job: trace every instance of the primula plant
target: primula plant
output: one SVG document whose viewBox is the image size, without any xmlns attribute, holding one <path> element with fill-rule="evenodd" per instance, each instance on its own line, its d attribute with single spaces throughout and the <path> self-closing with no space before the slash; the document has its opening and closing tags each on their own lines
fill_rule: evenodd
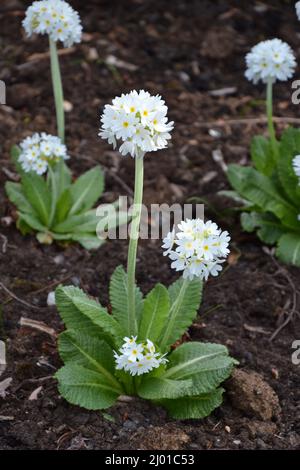
<svg viewBox="0 0 300 470">
<path fill-rule="evenodd" d="M 62 242 L 76 241 L 88 249 L 98 248 L 103 242 L 103 238 L 97 236 L 96 231 L 97 227 L 105 228 L 104 219 L 97 216 L 96 211 L 93 207 L 103 192 L 104 186 L 104 178 L 101 168 L 97 166 L 83 174 L 73 184 L 70 171 L 65 162 L 68 158 L 67 149 L 64 143 L 65 132 L 62 84 L 57 51 L 57 42 L 61 40 L 66 48 L 81 41 L 82 29 L 79 16 L 68 3 L 62 0 L 45 0 L 34 2 L 27 10 L 23 25 L 28 36 L 35 34 L 49 35 L 51 67 L 57 119 L 58 137 L 49 135 L 45 133 L 36 133 L 22 141 L 19 146 L 14 146 L 11 151 L 12 159 L 21 178 L 21 183 L 6 182 L 6 191 L 10 200 L 17 206 L 17 225 L 23 234 L 35 231 L 40 242 L 48 244 L 55 240 Z M 121 224 L 127 221 L 126 213 L 119 211 L 115 224 Z M 114 227 L 110 219 L 110 228 Z"/>
<path fill-rule="evenodd" d="M 96 236 L 96 227 L 103 220 L 96 215 L 96 209 L 92 208 L 103 192 L 104 186 L 104 179 L 102 169 L 98 165 L 81 176 L 73 183 L 70 171 L 65 163 L 68 158 L 66 147 L 58 137 L 36 132 L 33 136 L 28 137 L 12 149 L 12 157 L 21 179 L 19 183 L 13 182 L 7 182 L 5 186 L 9 199 L 17 206 L 17 226 L 23 234 L 37 231 L 37 237 L 40 242 L 48 244 L 55 240 L 62 242 L 76 241 L 88 249 L 98 248 L 104 240 Z M 125 213 L 119 211 L 117 222 L 123 223 L 126 221 Z"/>
<path fill-rule="evenodd" d="M 234 164 L 228 166 L 228 178 L 235 191 L 233 195 L 235 199 L 239 199 L 243 204 L 243 211 L 241 215 L 242 228 L 250 232 L 255 231 L 260 239 L 270 245 L 277 244 L 276 254 L 282 261 L 300 266 L 300 226 L 299 215 L 300 199 L 299 172 L 300 130 L 291 127 L 285 130 L 278 141 L 273 124 L 272 98 L 273 86 L 276 81 L 285 81 L 293 75 L 296 66 L 296 62 L 291 48 L 285 43 L 278 39 L 274 39 L 261 42 L 256 45 L 246 57 L 247 68 L 246 77 L 255 83 L 261 81 L 266 84 L 266 103 L 269 137 L 255 136 L 251 144 L 251 157 L 253 166 L 247 167 Z"/>
<path fill-rule="evenodd" d="M 170 257 L 174 269 L 184 274 L 168 288 L 158 283 L 144 298 L 136 282 L 136 261 L 143 190 L 143 172 L 145 153 L 167 147 L 173 125 L 167 118 L 167 108 L 159 96 L 153 96 L 143 91 L 133 91 L 114 100 L 112 104 L 105 107 L 102 117 L 100 135 L 115 146 L 119 143 L 121 154 L 129 153 L 135 160 L 134 212 L 131 225 L 127 265 L 127 271 L 120 265 L 112 275 L 109 288 L 110 302 L 109 310 L 74 286 L 56 288 L 56 304 L 67 329 L 59 336 L 59 349 L 61 357 L 65 364 L 56 374 L 60 393 L 71 403 L 95 410 L 109 408 L 122 394 L 135 395 L 164 406 L 172 417 L 180 419 L 205 417 L 221 404 L 223 389 L 219 386 L 230 374 L 236 361 L 229 356 L 226 347 L 219 344 L 188 342 L 174 348 L 195 318 L 201 301 L 203 282 L 210 274 L 217 275 L 228 254 L 229 236 L 210 221 L 205 223 L 200 219 L 183 221 L 163 241 L 164 254 Z"/>
<path fill-rule="evenodd" d="M 25 18 L 23 21 L 23 26 L 27 35 L 30 37 L 34 34 L 48 35 L 49 39 L 51 66 L 51 71 L 56 110 L 58 134 L 63 143 L 65 136 L 65 123 L 63 103 L 63 90 L 57 48 L 57 41 L 63 42 L 64 47 L 69 47 L 81 41 L 82 31 L 81 21 L 77 12 L 66 2 L 62 0 L 43 0 L 41 1 L 36 1 L 27 9 Z"/>
</svg>

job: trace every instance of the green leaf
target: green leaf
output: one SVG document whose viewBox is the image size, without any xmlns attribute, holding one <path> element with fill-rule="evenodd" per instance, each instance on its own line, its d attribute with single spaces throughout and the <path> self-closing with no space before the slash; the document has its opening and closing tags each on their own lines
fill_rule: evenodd
<svg viewBox="0 0 300 470">
<path fill-rule="evenodd" d="M 53 167 L 53 172 L 55 175 L 57 183 L 58 191 L 58 197 L 60 197 L 65 190 L 69 188 L 72 182 L 71 173 L 68 167 L 64 161 L 63 160 L 59 160 Z"/>
<path fill-rule="evenodd" d="M 62 222 L 56 225 L 52 230 L 58 233 L 90 233 L 96 236 L 96 226 L 99 221 L 95 210 L 91 210 L 84 213 L 76 215 L 69 216 Z"/>
<path fill-rule="evenodd" d="M 249 213 L 241 213 L 241 224 L 244 230 L 248 232 L 252 232 L 257 229 L 257 234 L 260 239 L 264 242 L 269 244 L 273 244 L 277 242 L 281 235 L 286 232 L 285 228 L 276 217 L 269 213 L 264 214 L 262 213 L 253 212 Z"/>
<path fill-rule="evenodd" d="M 222 191 L 218 191 L 217 194 L 219 196 L 223 196 L 229 199 L 231 199 L 235 202 L 244 206 L 249 206 L 249 201 L 246 201 L 248 200 L 242 198 L 237 191 L 229 190 L 220 190 Z"/>
<path fill-rule="evenodd" d="M 257 170 L 261 173 L 267 176 L 271 175 L 274 168 L 274 164 L 272 156 L 272 149 L 269 140 L 261 136 L 255 136 L 251 142 L 251 157 L 254 164 Z"/>
<path fill-rule="evenodd" d="M 279 189 L 270 178 L 259 173 L 253 168 L 243 167 L 234 164 L 229 165 L 227 174 L 230 182 L 235 189 L 244 197 L 253 203 L 265 212 L 271 212 L 282 221 L 285 226 L 291 229 L 299 229 L 300 225 L 297 219 L 297 210 L 286 200 L 280 195 Z"/>
<path fill-rule="evenodd" d="M 51 196 L 51 207 L 49 217 L 49 227 L 52 227 L 56 211 L 56 208 L 59 197 L 59 188 L 57 176 L 54 172 L 50 164 L 48 168 L 47 181 L 48 186 Z"/>
<path fill-rule="evenodd" d="M 80 231 L 87 232 L 93 230 L 96 234 L 96 226 L 97 220 L 95 220 L 94 210 L 92 214 L 88 212 L 76 215 L 70 215 L 64 220 L 53 227 L 53 231 L 57 233 L 71 233 L 75 231 L 80 232 Z M 84 225 L 84 230 L 83 228 Z"/>
<path fill-rule="evenodd" d="M 91 410 L 106 409 L 113 405 L 120 394 L 120 390 L 109 382 L 103 374 L 87 369 L 84 367 L 70 362 L 59 370 L 55 375 L 59 383 L 58 388 L 60 393 L 65 399 L 71 403 Z"/>
<path fill-rule="evenodd" d="M 115 270 L 111 277 L 110 286 L 109 288 L 110 300 L 112 307 L 112 312 L 115 319 L 121 324 L 125 331 L 128 336 L 130 329 L 128 322 L 129 318 L 128 313 L 128 294 L 127 275 L 122 266 L 118 266 Z M 138 321 L 140 318 L 143 306 L 142 294 L 139 288 L 136 285 L 135 296 L 136 313 Z"/>
<path fill-rule="evenodd" d="M 21 150 L 19 146 L 15 145 L 14 144 L 11 148 L 10 152 L 11 158 L 18 173 L 21 175 L 25 172 L 24 171 L 19 161 L 20 153 L 21 155 Z"/>
<path fill-rule="evenodd" d="M 19 216 L 16 222 L 16 226 L 19 231 L 20 229 L 21 234 L 24 235 L 31 233 L 33 229 Z"/>
<path fill-rule="evenodd" d="M 282 138 L 280 144 L 280 150 L 277 168 L 277 174 L 284 191 L 289 200 L 295 207 L 299 207 L 300 203 L 300 195 L 298 187 L 299 185 L 299 180 L 293 169 L 292 162 L 295 156 L 300 153 L 300 129 L 295 129 L 290 127 L 283 132 Z"/>
<path fill-rule="evenodd" d="M 48 227 L 49 218 L 51 209 L 51 195 L 46 183 L 44 179 L 40 176 L 32 172 L 30 173 L 24 173 L 22 176 L 22 189 L 26 197 L 35 210 L 39 217 L 42 224 Z"/>
<path fill-rule="evenodd" d="M 27 226 L 31 227 L 33 230 L 41 232 L 47 232 L 47 227 L 41 223 L 37 217 L 33 214 L 26 213 L 23 213 L 19 214 L 19 220 L 21 224 L 24 222 L 25 222 Z"/>
<path fill-rule="evenodd" d="M 159 403 L 166 408 L 170 416 L 175 419 L 200 419 L 210 415 L 213 410 L 222 404 L 222 395 L 224 391 L 221 387 L 212 393 L 193 397 L 189 397 L 176 399 L 172 400 L 161 400 Z"/>
<path fill-rule="evenodd" d="M 196 317 L 202 297 L 203 283 L 198 277 L 191 281 L 184 280 L 180 278 L 169 287 L 169 294 L 171 302 L 171 308 L 167 319 L 163 328 L 163 332 L 158 342 L 162 350 L 165 351 L 181 337 Z"/>
<path fill-rule="evenodd" d="M 141 319 L 139 330 L 139 338 L 142 340 L 151 339 L 151 341 L 156 342 L 161 334 L 163 328 L 168 316 L 170 307 L 170 302 L 168 290 L 161 284 L 157 284 L 154 288 L 146 297 L 144 303 Z"/>
<path fill-rule="evenodd" d="M 187 395 L 193 384 L 192 379 L 182 380 L 175 380 L 166 378 L 163 376 L 159 377 L 147 377 L 143 378 L 141 383 L 138 388 L 138 395 L 144 399 L 157 400 L 164 398 L 165 399 L 172 399 L 185 396 Z"/>
<path fill-rule="evenodd" d="M 57 225 L 62 222 L 66 219 L 72 204 L 71 195 L 69 190 L 68 188 L 63 191 L 63 192 L 59 198 L 56 205 L 55 220 L 55 225 Z"/>
<path fill-rule="evenodd" d="M 209 393 L 219 386 L 219 384 L 229 377 L 236 361 L 228 355 L 228 351 L 226 347 L 222 345 L 210 343 L 191 342 L 182 344 L 169 355 L 167 368 L 161 378 L 181 381 L 191 379 L 193 383 L 186 395 L 192 396 Z"/>
<path fill-rule="evenodd" d="M 122 328 L 114 318 L 99 304 L 94 300 L 90 299 L 81 289 L 71 286 L 59 287 L 56 290 L 56 304 L 60 314 L 67 328 L 85 332 L 94 336 L 100 335 L 98 337 L 104 338 L 109 344 L 118 346 L 120 345 L 125 334 Z"/>
<path fill-rule="evenodd" d="M 71 193 L 73 204 L 69 214 L 73 215 L 83 211 L 90 209 L 96 202 L 99 198 L 103 192 L 104 186 L 104 178 L 103 173 L 100 167 L 96 165 L 96 167 L 88 171 L 77 179 L 77 180 L 71 187 Z"/>
<path fill-rule="evenodd" d="M 73 234 L 71 237 L 72 240 L 77 242 L 82 245 L 81 246 L 87 250 L 93 250 L 97 249 L 104 244 L 104 240 L 100 239 L 96 236 L 90 233 L 84 234 L 86 233 L 81 233 L 79 234 Z"/>
<path fill-rule="evenodd" d="M 71 330 L 67 330 L 59 335 L 58 347 L 60 355 L 64 363 L 73 362 L 86 368 L 99 372 L 114 383 L 116 380 L 113 375 L 115 368 L 113 353 L 112 349 L 104 341 L 79 331 Z"/>
<path fill-rule="evenodd" d="M 20 212 L 27 213 L 32 215 L 36 215 L 36 213 L 32 206 L 26 198 L 22 190 L 21 184 L 20 183 L 10 182 L 6 182 L 5 187 L 6 192 L 10 200 L 17 208 Z"/>
<path fill-rule="evenodd" d="M 276 254 L 280 260 L 288 264 L 292 264 L 300 267 L 300 234 L 287 233 L 280 238 L 278 243 L 278 247 L 276 253 Z"/>
</svg>

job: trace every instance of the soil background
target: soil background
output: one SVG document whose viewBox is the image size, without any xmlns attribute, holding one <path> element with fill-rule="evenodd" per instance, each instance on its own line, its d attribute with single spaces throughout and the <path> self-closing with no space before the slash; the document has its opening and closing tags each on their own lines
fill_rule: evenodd
<svg viewBox="0 0 300 470">
<path fill-rule="evenodd" d="M 0 449 L 300 449 L 299 367 L 291 363 L 293 341 L 300 338 L 298 305 L 291 321 L 271 343 L 270 336 L 289 314 L 300 279 L 300 269 L 280 265 L 254 235 L 242 233 L 238 213 L 227 210 L 233 204 L 216 193 L 229 188 L 224 171 L 224 164 L 235 162 L 246 164 L 249 160 L 249 144 L 253 134 L 266 132 L 263 86 L 254 86 L 244 78 L 244 56 L 254 44 L 263 39 L 278 37 L 290 43 L 300 63 L 300 27 L 292 1 L 243 1 L 159 0 L 71 1 L 72 6 L 79 11 L 85 32 L 83 42 L 61 57 L 65 98 L 69 110 L 66 114 L 67 144 L 71 155 L 70 166 L 75 177 L 99 162 L 105 171 L 106 187 L 102 202 L 115 200 L 120 194 L 131 197 L 134 172 L 133 159 L 122 157 L 97 136 L 101 110 L 114 96 L 130 90 L 143 88 L 162 95 L 169 107 L 169 118 L 175 121 L 172 144 L 167 150 L 145 157 L 145 202 L 149 204 L 206 200 L 206 215 L 231 232 L 232 252 L 227 266 L 220 277 L 207 282 L 198 318 L 185 339 L 218 342 L 227 345 L 231 354 L 239 360 L 242 377 L 238 374 L 225 385 L 227 392 L 222 406 L 206 419 L 191 421 L 174 421 L 161 409 L 141 400 L 118 404 L 104 413 L 87 411 L 69 404 L 59 396 L 53 374 L 60 365 L 55 339 L 49 334 L 19 325 L 21 316 L 43 322 L 58 333 L 64 329 L 55 307 L 47 307 L 47 295 L 59 282 L 77 285 L 107 305 L 108 281 L 115 267 L 126 262 L 127 240 L 109 241 L 97 251 L 89 252 L 78 246 L 40 246 L 33 235 L 22 237 L 15 227 L 15 209 L 7 200 L 3 184 L 16 176 L 9 155 L 10 147 L 37 130 L 55 134 L 55 119 L 46 38 L 26 38 L 21 26 L 25 9 L 32 2 L 5 0 L 0 3 L 0 78 L 7 84 L 7 107 L 0 106 L 0 282 L 20 299 L 36 307 L 29 308 L 0 288 L 1 338 L 6 340 L 8 365 L 0 380 L 11 377 L 13 381 L 0 399 Z M 145 294 L 158 281 L 168 285 L 177 278 L 159 249 L 162 242 L 145 240 L 140 243 L 138 255 L 137 280 Z M 275 86 L 275 116 L 293 118 L 299 126 L 299 108 L 291 103 L 291 82 Z M 285 118 L 277 122 L 278 133 L 289 123 Z"/>
</svg>

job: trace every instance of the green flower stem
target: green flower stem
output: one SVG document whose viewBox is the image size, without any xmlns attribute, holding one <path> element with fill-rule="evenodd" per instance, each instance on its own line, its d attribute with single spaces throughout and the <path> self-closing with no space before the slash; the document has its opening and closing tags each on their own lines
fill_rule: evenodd
<svg viewBox="0 0 300 470">
<path fill-rule="evenodd" d="M 277 142 L 273 120 L 273 83 L 271 79 L 269 79 L 267 83 L 267 92 L 266 109 L 267 113 L 268 127 L 271 143 L 273 154 L 274 159 L 277 160 L 278 150 Z"/>
<path fill-rule="evenodd" d="M 168 322 L 161 341 L 160 342 L 160 349 L 162 352 L 165 351 L 167 347 L 166 342 L 172 329 L 173 329 L 176 318 L 184 296 L 185 294 L 186 289 L 188 285 L 188 279 L 183 279 L 183 281 L 178 295 L 171 307 L 168 319 Z"/>
<path fill-rule="evenodd" d="M 63 143 L 65 139 L 65 121 L 63 105 L 63 93 L 61 76 L 58 56 L 56 42 L 49 38 L 50 47 L 51 69 L 52 81 L 55 101 L 58 135 Z"/>
<path fill-rule="evenodd" d="M 135 157 L 135 179 L 134 202 L 132 220 L 131 224 L 127 266 L 128 288 L 128 317 L 129 335 L 136 335 L 138 330 L 135 308 L 135 284 L 136 262 L 137 249 L 142 208 L 143 188 L 144 169 L 143 164 L 143 157 Z"/>
<path fill-rule="evenodd" d="M 56 175 L 51 165 L 49 165 L 48 168 L 48 176 L 47 174 L 49 188 L 51 192 L 51 208 L 49 216 L 48 227 L 48 229 L 52 227 L 56 210 L 56 206 L 58 198 L 58 191 Z"/>
</svg>

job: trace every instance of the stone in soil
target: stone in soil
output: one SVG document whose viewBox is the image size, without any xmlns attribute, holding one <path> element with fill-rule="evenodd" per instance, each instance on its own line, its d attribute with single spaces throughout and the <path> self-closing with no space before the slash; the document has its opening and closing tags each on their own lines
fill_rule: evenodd
<svg viewBox="0 0 300 470">
<path fill-rule="evenodd" d="M 267 382 L 263 379 L 261 375 L 253 371 L 249 372 L 240 369 L 236 369 L 226 384 L 227 391 L 233 406 L 240 410 L 244 411 L 247 415 L 254 416 L 264 421 L 270 420 L 274 417 L 278 417 L 280 412 L 279 399 L 274 391 Z"/>
</svg>

